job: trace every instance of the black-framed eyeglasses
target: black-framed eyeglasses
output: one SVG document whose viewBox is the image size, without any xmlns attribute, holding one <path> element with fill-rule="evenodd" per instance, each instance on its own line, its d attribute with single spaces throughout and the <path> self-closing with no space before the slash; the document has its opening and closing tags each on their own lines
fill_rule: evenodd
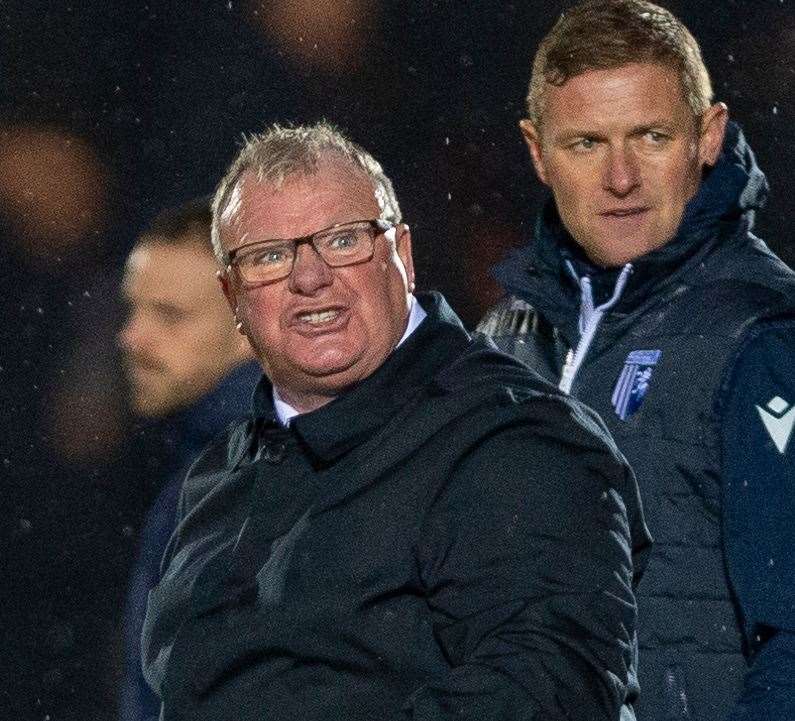
<svg viewBox="0 0 795 721">
<path fill-rule="evenodd" d="M 273 239 L 250 242 L 232 249 L 223 255 L 226 266 L 235 269 L 244 283 L 254 285 L 271 283 L 288 277 L 292 271 L 300 244 L 309 243 L 329 267 L 341 267 L 369 261 L 373 257 L 375 238 L 395 226 L 388 221 L 376 219 L 354 221 L 337 224 L 303 237 L 292 239 Z"/>
</svg>

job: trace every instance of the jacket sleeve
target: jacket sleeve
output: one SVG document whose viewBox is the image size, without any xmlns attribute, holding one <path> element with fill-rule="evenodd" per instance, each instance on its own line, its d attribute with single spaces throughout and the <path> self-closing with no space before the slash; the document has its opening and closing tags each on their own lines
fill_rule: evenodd
<svg viewBox="0 0 795 721">
<path fill-rule="evenodd" d="M 759 328 L 752 334 L 739 355 L 725 388 L 721 407 L 724 492 L 724 520 L 727 566 L 739 606 L 751 662 L 742 693 L 729 721 L 783 721 L 795 718 L 795 443 L 792 438 L 795 424 L 795 321 L 780 321 Z"/>
<path fill-rule="evenodd" d="M 632 530 L 626 506 L 637 524 L 637 493 L 631 471 L 589 428 L 561 412 L 562 403 L 552 400 L 538 408 L 542 420 L 524 419 L 496 430 L 462 458 L 425 519 L 419 553 L 421 574 L 428 591 L 434 634 L 449 664 L 449 673 L 430 682 L 412 694 L 403 710 L 405 717 L 417 721 L 475 720 L 554 721 L 560 719 L 597 721 L 618 719 L 627 694 L 634 694 L 636 605 L 633 593 Z"/>
<path fill-rule="evenodd" d="M 141 657 L 141 639 L 149 591 L 156 586 L 160 578 L 159 569 L 162 555 L 175 524 L 177 500 L 181 483 L 181 474 L 177 474 L 168 481 L 149 510 L 140 537 L 140 544 L 135 564 L 130 577 L 124 615 L 124 664 L 119 693 L 119 720 L 124 721 L 151 721 L 159 717 L 160 701 L 148 686 L 143 676 Z"/>
<path fill-rule="evenodd" d="M 487 338 L 501 351 L 523 362 L 552 384 L 557 386 L 568 348 L 563 347 L 556 339 L 552 326 L 526 302 L 514 296 L 505 296 L 485 314 L 477 326 L 475 334 Z"/>
</svg>

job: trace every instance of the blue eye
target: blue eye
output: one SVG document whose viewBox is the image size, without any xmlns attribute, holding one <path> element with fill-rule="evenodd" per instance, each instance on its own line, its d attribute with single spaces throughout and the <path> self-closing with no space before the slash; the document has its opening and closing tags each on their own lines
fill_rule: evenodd
<svg viewBox="0 0 795 721">
<path fill-rule="evenodd" d="M 576 140 L 568 147 L 576 152 L 583 152 L 593 150 L 596 146 L 598 141 L 593 138 L 585 137 Z"/>
<path fill-rule="evenodd" d="M 258 254 L 253 257 L 252 261 L 258 264 L 270 264 L 282 262 L 285 254 L 279 251 L 269 250 Z"/>
<path fill-rule="evenodd" d="M 328 239 L 327 246 L 332 249 L 345 250 L 356 246 L 358 242 L 357 236 L 351 232 L 342 233 L 336 234 Z"/>
<path fill-rule="evenodd" d="M 240 258 L 240 262 L 252 266 L 260 266 L 279 265 L 290 261 L 292 253 L 290 248 L 286 246 L 275 246 L 277 247 L 264 248 L 252 250 L 251 252 Z"/>
<path fill-rule="evenodd" d="M 645 137 L 653 143 L 656 144 L 660 144 L 668 140 L 670 137 L 663 133 L 655 131 L 649 131 L 645 133 Z"/>
</svg>

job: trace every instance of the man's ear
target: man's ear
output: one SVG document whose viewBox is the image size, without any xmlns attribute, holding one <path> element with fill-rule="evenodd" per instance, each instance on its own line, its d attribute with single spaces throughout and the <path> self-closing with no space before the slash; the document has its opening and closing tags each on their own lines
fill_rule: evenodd
<svg viewBox="0 0 795 721">
<path fill-rule="evenodd" d="M 727 105 L 719 101 L 705 111 L 701 118 L 699 142 L 699 160 L 701 165 L 713 166 L 717 161 L 723 145 L 726 127 L 729 117 Z"/>
<path fill-rule="evenodd" d="M 216 271 L 216 276 L 222 291 L 233 314 L 239 330 L 242 332 L 238 316 L 238 305 L 234 289 L 229 276 L 224 269 Z"/>
<path fill-rule="evenodd" d="M 529 119 L 521 119 L 519 123 L 520 130 L 528 147 L 533 164 L 538 177 L 542 183 L 547 184 L 547 177 L 541 142 L 540 133 Z"/>
<path fill-rule="evenodd" d="M 413 292 L 415 288 L 415 275 L 413 261 L 410 230 L 408 225 L 404 223 L 399 223 L 395 232 L 395 245 L 396 251 L 402 262 L 406 272 L 409 292 Z"/>
<path fill-rule="evenodd" d="M 236 361 L 240 362 L 254 358 L 253 350 L 250 344 L 247 333 L 242 322 L 238 316 L 238 308 L 233 289 L 228 274 L 223 270 L 217 270 L 216 276 L 223 293 L 232 311 L 235 323 L 235 327 L 237 331 L 244 338 L 239 338 L 234 350 L 234 354 Z"/>
</svg>

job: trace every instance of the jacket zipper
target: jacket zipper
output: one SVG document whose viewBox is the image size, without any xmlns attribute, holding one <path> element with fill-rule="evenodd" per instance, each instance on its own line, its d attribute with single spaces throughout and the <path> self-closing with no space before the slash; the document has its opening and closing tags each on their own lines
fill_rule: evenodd
<svg viewBox="0 0 795 721">
<path fill-rule="evenodd" d="M 577 373 L 585 359 L 600 324 L 604 316 L 620 299 L 633 268 L 631 263 L 625 264 L 617 279 L 612 295 L 606 302 L 594 308 L 592 282 L 588 275 L 579 278 L 571 261 L 566 260 L 566 267 L 580 288 L 580 310 L 578 326 L 580 335 L 576 350 L 569 349 L 558 386 L 564 393 L 569 394 Z"/>
</svg>

